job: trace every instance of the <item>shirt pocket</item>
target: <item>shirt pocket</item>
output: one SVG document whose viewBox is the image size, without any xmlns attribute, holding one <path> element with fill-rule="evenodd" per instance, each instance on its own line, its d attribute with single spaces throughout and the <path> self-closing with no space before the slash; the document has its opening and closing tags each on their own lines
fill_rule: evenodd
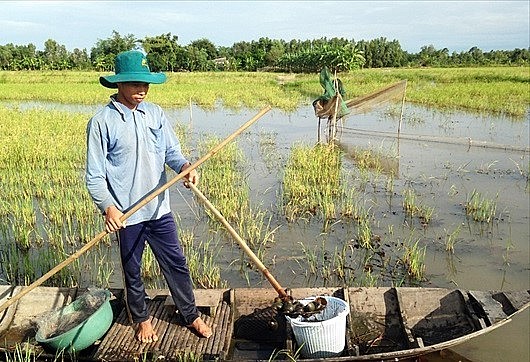
<svg viewBox="0 0 530 362">
<path fill-rule="evenodd" d="M 147 136 L 148 150 L 154 153 L 163 153 L 165 149 L 164 135 L 161 127 L 155 128 L 148 126 L 147 132 Z"/>
</svg>

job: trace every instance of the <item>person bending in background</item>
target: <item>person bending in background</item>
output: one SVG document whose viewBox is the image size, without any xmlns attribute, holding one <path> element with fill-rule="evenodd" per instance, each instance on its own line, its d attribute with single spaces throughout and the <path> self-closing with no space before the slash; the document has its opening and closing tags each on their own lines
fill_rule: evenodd
<svg viewBox="0 0 530 362">
<path fill-rule="evenodd" d="M 175 304 L 187 326 L 203 337 L 211 337 L 212 330 L 199 316 L 194 297 L 189 269 L 178 238 L 176 224 L 170 209 L 169 194 L 166 190 L 129 217 L 126 224 L 120 220 L 121 216 L 152 192 L 167 182 L 166 164 L 179 174 L 191 165 L 182 154 L 180 144 L 163 111 L 158 105 L 144 101 L 151 83 L 160 84 L 165 82 L 166 74 L 150 72 L 145 54 L 139 51 L 127 51 L 117 55 L 115 59 L 115 74 L 98 78 L 101 84 L 108 88 L 117 89 L 117 94 L 110 96 L 110 102 L 90 119 L 87 126 L 87 149 L 86 186 L 94 202 L 104 215 L 106 232 L 117 232 L 125 285 L 125 302 L 131 323 L 137 324 L 136 338 L 143 343 L 156 342 L 158 337 L 153 329 L 145 301 L 146 294 L 140 272 L 142 255 L 147 241 L 160 266 Z M 192 169 L 185 178 L 187 182 L 198 183 L 198 173 Z"/>
</svg>

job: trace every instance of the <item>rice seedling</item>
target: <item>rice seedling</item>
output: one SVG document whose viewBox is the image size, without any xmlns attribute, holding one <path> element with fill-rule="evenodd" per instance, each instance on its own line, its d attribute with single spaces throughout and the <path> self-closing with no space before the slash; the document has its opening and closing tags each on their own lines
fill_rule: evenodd
<svg viewBox="0 0 530 362">
<path fill-rule="evenodd" d="M 202 191 L 219 210 L 229 222 L 235 221 L 240 214 L 242 205 L 247 205 L 249 200 L 248 189 L 245 184 L 245 179 L 240 170 L 244 158 L 241 150 L 236 143 L 230 143 L 218 153 L 210 158 L 208 163 L 204 164 L 201 170 L 201 185 Z M 210 136 L 199 143 L 199 153 L 204 154 L 215 145 L 219 143 L 218 137 Z"/>
<path fill-rule="evenodd" d="M 385 189 L 387 193 L 390 197 L 392 197 L 394 193 L 395 177 L 394 173 L 391 173 L 387 178 L 385 186 Z M 391 202 L 388 203 L 391 204 Z"/>
<path fill-rule="evenodd" d="M 301 354 L 302 345 L 294 352 L 289 349 L 274 350 L 268 360 L 269 362 L 276 361 L 289 361 L 294 362 L 299 361 Z"/>
<path fill-rule="evenodd" d="M 295 145 L 291 151 L 283 176 L 282 201 L 284 212 L 290 222 L 297 218 L 319 214 L 326 223 L 337 216 L 337 211 L 335 207 L 335 202 L 341 194 L 341 154 L 339 149 L 333 145 L 324 145 L 320 144 L 313 147 L 301 145 Z"/>
<path fill-rule="evenodd" d="M 240 236 L 260 259 L 264 259 L 267 244 L 274 242 L 274 235 L 275 229 L 271 227 L 271 217 L 257 207 L 250 204 L 249 188 L 242 170 L 244 166 L 242 151 L 237 144 L 233 143 L 228 145 L 217 154 L 212 157 L 202 170 L 201 184 L 205 194 L 228 221 L 234 226 Z M 206 150 L 219 142 L 216 137 L 208 137 L 199 144 L 199 150 Z M 221 227 L 220 223 L 214 223 L 215 227 Z M 242 255 L 241 261 L 245 260 L 246 256 Z"/>
<path fill-rule="evenodd" d="M 34 347 L 29 343 L 20 344 L 16 343 L 14 347 L 12 353 L 7 350 L 4 352 L 5 362 L 34 362 L 39 360 L 40 353 L 35 353 Z"/>
<path fill-rule="evenodd" d="M 357 199 L 359 195 L 355 188 L 353 187 L 343 190 L 343 197 L 339 200 L 340 204 L 340 214 L 345 218 L 357 218 L 358 212 L 358 204 Z"/>
<path fill-rule="evenodd" d="M 416 203 L 416 195 L 413 189 L 407 189 L 403 191 L 403 199 L 402 206 L 403 204 L 403 209 L 408 216 L 415 216 L 415 215 L 417 211 L 418 207 Z"/>
<path fill-rule="evenodd" d="M 444 241 L 445 246 L 445 250 L 451 253 L 454 253 L 454 247 L 457 242 L 461 241 L 458 237 L 460 233 L 461 229 L 461 225 L 458 225 L 456 229 L 450 233 L 449 233 L 444 229 L 445 233 L 446 231 L 445 238 L 445 243 Z"/>
<path fill-rule="evenodd" d="M 260 132 L 259 137 L 259 143 L 258 143 L 261 156 L 264 161 L 264 163 L 268 170 L 270 172 L 279 168 L 282 158 L 278 151 L 277 144 L 276 140 L 277 134 L 272 132 Z"/>
<path fill-rule="evenodd" d="M 479 191 L 473 190 L 471 194 L 468 196 L 464 206 L 467 215 L 471 217 L 474 221 L 490 223 L 494 219 L 496 212 L 497 204 L 494 199 L 489 199 L 483 196 Z"/>
<path fill-rule="evenodd" d="M 418 216 L 421 221 L 421 224 L 424 226 L 428 225 L 432 220 L 434 214 L 435 208 L 430 206 L 422 205 L 419 206 Z"/>
<path fill-rule="evenodd" d="M 420 281 L 424 281 L 425 267 L 425 262 L 426 246 L 422 247 L 419 246 L 419 239 L 414 242 L 412 240 L 412 235 L 404 245 L 405 250 L 402 257 L 402 261 L 406 268 L 408 274 L 413 280 Z"/>
<path fill-rule="evenodd" d="M 111 276 L 113 275 L 114 271 L 113 263 L 110 259 L 109 256 L 99 252 L 101 250 L 96 250 L 93 254 L 94 260 L 92 264 L 97 266 L 96 286 L 97 285 L 107 289 L 110 285 Z"/>
<path fill-rule="evenodd" d="M 526 189 L 527 191 L 530 187 L 530 160 L 526 163 L 526 167 L 521 165 L 517 162 L 510 158 L 510 159 L 514 164 L 516 168 L 519 173 L 526 181 Z"/>
<path fill-rule="evenodd" d="M 369 149 L 364 149 L 359 147 L 355 147 L 349 150 L 349 155 L 355 162 L 358 168 L 372 170 L 376 172 L 382 172 L 383 168 L 382 163 L 382 154 L 373 150 Z"/>
<path fill-rule="evenodd" d="M 414 190 L 408 188 L 403 191 L 403 200 L 402 205 L 406 215 L 412 218 L 412 217 L 417 216 L 423 226 L 427 226 L 432 220 L 435 211 L 434 207 L 424 205 L 417 200 L 417 196 Z"/>
<path fill-rule="evenodd" d="M 353 279 L 350 275 L 352 268 L 347 264 L 349 245 L 343 245 L 342 247 L 336 246 L 331 251 L 326 249 L 326 240 L 323 238 L 321 244 L 310 248 L 302 242 L 299 243 L 304 256 L 301 260 L 304 262 L 297 261 L 307 277 L 312 276 L 324 281 L 332 283 L 339 281 L 346 283 L 351 279 Z"/>
<path fill-rule="evenodd" d="M 377 275 L 373 275 L 371 269 L 365 269 L 367 270 L 363 270 L 361 278 L 359 284 L 362 287 L 375 287 L 378 285 L 378 281 L 379 279 Z"/>
<path fill-rule="evenodd" d="M 203 360 L 201 354 L 197 354 L 192 351 L 184 351 L 186 352 L 179 353 L 177 356 L 177 361 L 180 362 L 200 362 Z"/>
<path fill-rule="evenodd" d="M 308 248 L 307 248 L 303 242 L 300 242 L 302 253 L 305 257 L 305 259 L 307 267 L 305 268 L 309 273 L 313 275 L 317 275 L 319 266 L 317 261 L 318 257 L 315 251 Z"/>
<path fill-rule="evenodd" d="M 362 248 L 370 249 L 373 247 L 372 242 L 372 231 L 370 225 L 369 220 L 363 218 L 359 223 L 357 235 L 358 240 Z"/>
<path fill-rule="evenodd" d="M 180 123 L 176 123 L 174 127 L 174 130 L 180 143 L 181 149 L 183 154 L 188 155 L 192 153 L 191 138 L 191 126 Z"/>
<path fill-rule="evenodd" d="M 449 197 L 453 197 L 457 195 L 459 192 L 456 186 L 455 185 L 451 185 L 449 191 L 448 190 L 448 195 Z"/>
<path fill-rule="evenodd" d="M 347 251 L 348 249 L 345 243 L 340 250 L 337 246 L 335 249 L 333 267 L 334 273 L 339 280 L 346 280 L 347 266 Z"/>
<path fill-rule="evenodd" d="M 197 244 L 193 233 L 187 230 L 181 230 L 180 235 L 180 241 L 187 259 L 188 266 L 190 270 L 190 274 L 194 285 L 204 288 L 221 288 L 226 286 L 226 281 L 223 281 L 221 277 L 221 269 L 218 262 L 219 246 L 213 243 L 211 239 L 205 242 L 201 241 Z"/>
<path fill-rule="evenodd" d="M 56 265 L 95 234 L 101 230 L 102 220 L 89 197 L 82 178 L 84 165 L 84 131 L 87 119 L 84 115 L 38 109 L 23 111 L 13 108 L 0 107 L 0 182 L 0 188 L 6 193 L 0 205 L 0 213 L 6 221 L 0 235 L 4 251 L 2 258 L 9 261 L 12 265 L 2 264 L 0 272 L 11 283 L 28 284 Z M 79 263 L 73 263 L 46 282 L 49 285 L 77 285 L 81 275 Z"/>
<path fill-rule="evenodd" d="M 157 261 L 151 248 L 148 243 L 145 243 L 145 248 L 142 256 L 141 265 L 141 277 L 147 281 L 151 281 L 157 279 L 161 276 L 161 272 Z"/>
</svg>

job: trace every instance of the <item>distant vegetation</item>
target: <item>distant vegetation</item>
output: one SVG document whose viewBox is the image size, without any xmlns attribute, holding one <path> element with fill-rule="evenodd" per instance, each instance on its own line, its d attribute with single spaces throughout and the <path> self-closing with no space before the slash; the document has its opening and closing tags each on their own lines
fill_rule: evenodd
<svg viewBox="0 0 530 362">
<path fill-rule="evenodd" d="M 529 105 L 528 90 L 530 75 L 527 67 L 489 67 L 446 68 L 413 68 L 361 69 L 341 74 L 340 77 L 346 89 L 346 98 L 350 99 L 368 94 L 401 80 L 407 79 L 406 102 L 441 109 L 460 109 L 513 116 L 523 120 L 527 114 Z M 263 72 L 169 72 L 167 83 L 151 87 L 149 99 L 165 107 L 186 107 L 192 102 L 204 108 L 212 109 L 221 103 L 225 108 L 235 109 L 243 107 L 258 108 L 268 105 L 287 111 L 293 111 L 313 100 L 323 93 L 318 74 L 294 74 Z M 68 104 L 105 104 L 111 91 L 105 91 L 98 81 L 101 72 L 91 71 L 0 71 L 0 99 L 4 101 L 54 102 Z"/>
<path fill-rule="evenodd" d="M 71 51 L 51 38 L 44 43 L 44 50 L 40 51 L 34 44 L 18 45 L 10 43 L 0 46 L 0 70 L 81 70 L 112 71 L 114 58 L 119 52 L 136 48 L 142 48 L 147 52 L 152 70 L 177 72 L 216 71 L 272 71 L 302 73 L 318 72 L 324 64 L 338 71 L 347 71 L 362 68 L 435 67 L 515 66 L 530 65 L 530 49 L 496 50 L 485 52 L 475 46 L 464 52 L 450 52 L 447 48 L 437 49 L 431 45 L 425 45 L 416 55 L 403 50 L 397 40 L 389 41 L 385 38 L 355 41 L 342 38 L 322 38 L 314 40 L 298 40 L 294 39 L 289 41 L 264 38 L 249 42 L 243 41 L 235 43 L 230 47 L 217 46 L 205 38 L 193 41 L 185 46 L 178 44 L 178 36 L 169 33 L 140 39 L 131 34 L 123 36 L 114 30 L 110 38 L 98 40 L 90 50 L 77 48 Z"/>
</svg>

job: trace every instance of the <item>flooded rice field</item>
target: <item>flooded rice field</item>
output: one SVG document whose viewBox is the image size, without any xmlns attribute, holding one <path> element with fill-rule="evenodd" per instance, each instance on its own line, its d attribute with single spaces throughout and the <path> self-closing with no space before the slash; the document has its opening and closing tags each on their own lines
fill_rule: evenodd
<svg viewBox="0 0 530 362">
<path fill-rule="evenodd" d="M 367 175 L 355 186 L 361 190 L 365 201 L 373 214 L 376 234 L 384 241 L 390 239 L 407 239 L 413 231 L 427 247 L 425 264 L 428 283 L 440 287 L 455 287 L 485 289 L 529 289 L 529 199 L 529 120 L 515 121 L 508 119 L 476 116 L 464 113 L 444 113 L 406 106 L 399 141 L 396 136 L 399 120 L 383 111 L 364 115 L 351 115 L 346 119 L 338 144 L 345 151 L 343 167 L 355 174 L 355 162 L 351 154 L 368 148 L 382 154 L 383 173 Z M 307 285 L 308 281 L 296 271 L 296 267 L 284 262 L 300 256 L 299 243 L 319 245 L 323 239 L 330 243 L 354 239 L 347 221 L 338 219 L 327 232 L 323 233 L 322 220 L 309 219 L 286 224 L 279 210 L 282 173 L 292 145 L 302 143 L 313 146 L 317 141 L 317 122 L 310 107 L 289 115 L 273 109 L 236 140 L 244 150 L 248 163 L 248 181 L 252 194 L 252 202 L 276 215 L 278 227 L 273 246 L 276 264 L 270 266 L 279 279 L 293 286 Z M 176 111 L 169 115 L 180 123 L 188 123 L 195 134 L 214 133 L 223 139 L 254 115 L 252 111 L 236 113 L 222 111 L 210 112 L 194 109 Z M 477 222 L 466 216 L 464 205 L 474 190 L 496 202 L 495 218 L 490 222 Z M 408 218 L 403 211 L 403 189 L 412 188 L 421 203 L 433 208 L 432 220 L 425 226 L 416 218 Z M 173 191 L 173 208 L 181 216 L 183 226 L 193 222 L 189 207 L 183 200 L 189 192 L 182 187 Z M 448 253 L 445 248 L 444 238 L 451 233 L 455 234 L 454 252 Z M 264 138 L 274 146 L 265 156 L 258 146 Z M 390 171 L 395 173 L 391 190 L 387 185 Z M 229 280 L 237 286 L 245 286 L 246 280 Z"/>
<path fill-rule="evenodd" d="M 250 192 L 250 203 L 270 218 L 268 228 L 274 231 L 273 242 L 269 242 L 260 255 L 264 264 L 284 288 L 293 287 L 331 285 L 372 286 L 413 285 L 481 290 L 511 290 L 530 289 L 530 150 L 530 117 L 521 120 L 492 116 L 483 116 L 462 112 L 442 112 L 406 104 L 400 126 L 400 106 L 347 116 L 338 130 L 335 143 L 343 152 L 342 162 L 343 178 L 369 219 L 373 247 L 369 250 L 359 243 L 360 227 L 354 219 L 339 214 L 327 224 L 317 215 L 306 215 L 294 221 L 288 221 L 282 207 L 283 175 L 294 145 L 314 146 L 318 141 L 317 120 L 310 105 L 303 106 L 293 113 L 271 110 L 235 140 L 243 152 L 245 161 L 242 167 Z M 172 208 L 177 215 L 182 230 L 192 230 L 195 240 L 214 240 L 215 258 L 221 269 L 221 277 L 229 287 L 271 287 L 258 271 L 251 268 L 235 242 L 217 232 L 199 216 L 204 209 L 180 183 L 171 188 Z M 454 350 L 473 361 L 529 360 L 529 311 L 527 310 L 506 326 L 458 347 Z M 213 134 L 223 140 L 256 114 L 257 110 L 230 111 L 220 106 L 211 111 L 193 107 L 189 109 L 166 110 L 168 118 L 185 127 L 190 135 L 188 145 L 192 162 L 200 157 L 197 145 L 200 139 Z M 411 244 L 424 251 L 423 274 L 419 280 L 408 278 L 402 260 L 404 251 Z M 489 221 L 476 221 L 466 211 L 466 205 L 477 195 L 490 206 Z M 114 273 L 110 279 L 110 286 L 120 288 L 122 283 L 116 253 Z M 96 107 L 66 106 L 70 112 L 92 114 Z M 422 214 L 408 214 L 403 207 L 412 198 Z M 377 167 L 360 167 L 360 161 L 370 165 L 370 158 L 378 158 Z M 19 108 L 44 107 L 40 104 L 26 103 Z M 338 254 L 343 258 L 339 269 Z M 53 108 L 65 108 L 57 105 L 48 105 Z"/>
<path fill-rule="evenodd" d="M 351 173 L 354 186 L 360 193 L 373 218 L 373 232 L 380 240 L 382 253 L 390 254 L 406 240 L 413 239 L 425 248 L 425 279 L 418 285 L 489 290 L 530 289 L 530 256 L 529 123 L 529 119 L 515 120 L 501 117 L 479 116 L 462 112 L 442 112 L 406 105 L 398 139 L 399 111 L 387 109 L 360 115 L 350 115 L 345 120 L 337 143 L 344 151 L 343 167 Z M 252 202 L 274 215 L 271 227 L 276 227 L 273 245 L 268 246 L 264 263 L 283 287 L 310 286 L 334 283 L 333 276 L 326 280 L 323 273 L 310 274 L 304 267 L 309 254 L 303 251 L 303 247 L 314 249 L 322 261 L 320 268 L 331 262 L 333 253 L 346 243 L 352 248 L 351 269 L 370 267 L 370 275 L 355 269 L 352 284 L 388 285 L 400 282 L 389 276 L 392 263 L 372 256 L 373 262 L 367 262 L 361 248 L 355 246 L 356 228 L 350 221 L 337 218 L 328 230 L 323 231 L 323 222 L 316 217 L 288 223 L 281 211 L 281 177 L 291 149 L 296 144 L 314 145 L 317 141 L 317 123 L 312 108 L 308 105 L 289 115 L 275 109 L 267 114 L 237 139 L 248 161 L 248 182 L 252 195 Z M 455 350 L 473 361 L 528 360 L 529 314 L 527 310 L 505 328 L 466 344 Z M 233 112 L 217 110 L 212 112 L 194 108 L 170 112 L 170 117 L 190 127 L 195 134 L 212 133 L 224 138 L 253 116 L 253 111 Z M 234 248 L 224 248 L 219 259 L 226 262 L 222 274 L 231 286 L 255 285 L 269 287 L 267 281 L 256 271 L 243 275 L 236 266 L 240 253 L 234 243 Z M 467 215 L 464 205 L 475 191 L 497 204 L 491 222 L 477 222 Z M 188 191 L 180 186 L 173 190 L 173 207 L 186 227 L 196 223 L 193 209 L 202 207 L 193 203 Z M 432 220 L 425 225 L 418 218 L 405 215 L 403 208 L 404 190 L 413 190 L 418 200 L 432 211 Z M 382 155 L 382 171 L 359 177 L 354 154 L 369 149 Z M 452 252 L 445 249 L 448 242 L 453 242 Z M 260 145 L 265 143 L 273 146 L 266 151 Z"/>
</svg>

